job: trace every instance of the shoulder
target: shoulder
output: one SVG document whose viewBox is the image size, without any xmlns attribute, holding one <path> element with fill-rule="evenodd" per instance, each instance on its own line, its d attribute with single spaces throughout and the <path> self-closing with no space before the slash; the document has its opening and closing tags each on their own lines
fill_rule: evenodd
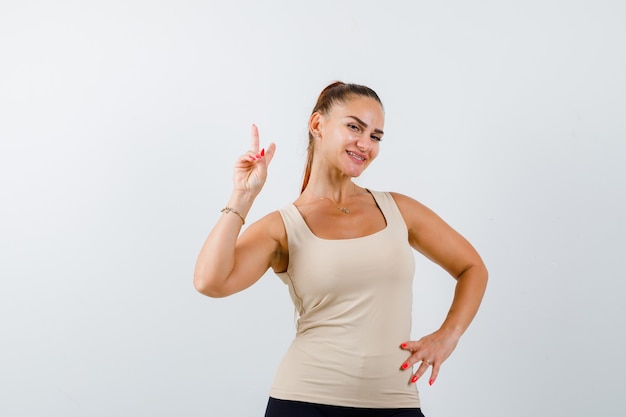
<svg viewBox="0 0 626 417">
<path fill-rule="evenodd" d="M 382 203 L 386 205 L 395 205 L 404 219 L 406 221 L 410 214 L 424 210 L 426 207 L 414 199 L 406 195 L 400 193 L 389 191 L 379 191 L 368 189 L 368 190 L 374 197 L 377 203 Z"/>
<path fill-rule="evenodd" d="M 394 200 L 409 230 L 410 235 L 414 236 L 426 229 L 439 229 L 447 226 L 443 220 L 432 210 L 425 205 L 411 197 L 406 195 L 394 192 L 390 192 L 390 194 Z"/>
<path fill-rule="evenodd" d="M 442 259 L 454 248 L 459 248 L 467 244 L 464 238 L 457 232 L 438 215 L 423 204 L 412 198 L 398 193 L 391 193 L 398 206 L 409 232 L 409 242 L 413 248 L 421 252 L 431 259 Z"/>
<path fill-rule="evenodd" d="M 258 233 L 262 233 L 275 240 L 282 240 L 285 235 L 286 237 L 286 231 L 282 217 L 279 210 L 276 210 L 264 216 L 250 225 L 246 231 L 247 232 L 249 231 Z"/>
<path fill-rule="evenodd" d="M 408 216 L 412 214 L 418 213 L 431 212 L 427 207 L 418 201 L 409 196 L 400 193 L 394 192 L 387 192 L 393 199 L 396 204 L 403 215 L 404 216 Z"/>
</svg>

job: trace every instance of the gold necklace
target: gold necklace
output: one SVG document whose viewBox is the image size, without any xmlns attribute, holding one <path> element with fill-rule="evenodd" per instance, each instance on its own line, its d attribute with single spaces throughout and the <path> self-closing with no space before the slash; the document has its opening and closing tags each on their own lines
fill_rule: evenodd
<svg viewBox="0 0 626 417">
<path fill-rule="evenodd" d="M 324 199 L 329 201 L 336 205 L 337 203 L 333 200 L 331 198 L 325 197 L 321 197 L 316 195 L 311 191 L 309 189 L 309 191 L 312 195 L 320 200 L 324 200 Z M 350 214 L 350 209 L 349 209 L 345 207 L 336 206 L 336 208 L 340 211 L 345 214 Z"/>
</svg>

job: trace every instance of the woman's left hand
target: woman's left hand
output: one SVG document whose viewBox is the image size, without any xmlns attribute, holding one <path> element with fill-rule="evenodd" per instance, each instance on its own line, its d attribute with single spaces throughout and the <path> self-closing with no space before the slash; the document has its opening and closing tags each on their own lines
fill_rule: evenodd
<svg viewBox="0 0 626 417">
<path fill-rule="evenodd" d="M 401 344 L 400 348 L 411 353 L 410 357 L 401 365 L 400 370 L 412 369 L 413 365 L 419 363 L 416 371 L 411 379 L 411 383 L 415 383 L 427 370 L 430 366 L 432 369 L 429 384 L 431 385 L 435 382 L 442 364 L 451 354 L 457 345 L 459 338 L 446 333 L 441 329 L 429 335 L 423 337 L 417 341 L 408 341 Z"/>
</svg>

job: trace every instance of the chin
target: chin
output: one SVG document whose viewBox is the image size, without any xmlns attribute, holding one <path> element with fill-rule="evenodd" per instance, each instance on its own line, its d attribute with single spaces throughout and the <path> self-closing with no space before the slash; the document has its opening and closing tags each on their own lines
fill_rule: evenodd
<svg viewBox="0 0 626 417">
<path fill-rule="evenodd" d="M 356 172 L 355 171 L 349 172 L 347 172 L 347 175 L 352 178 L 357 178 L 362 174 L 364 170 L 360 170 Z"/>
<path fill-rule="evenodd" d="M 359 177 L 365 170 L 369 165 L 362 166 L 358 166 L 352 165 L 347 167 L 343 170 L 344 174 L 350 177 L 355 178 Z"/>
</svg>

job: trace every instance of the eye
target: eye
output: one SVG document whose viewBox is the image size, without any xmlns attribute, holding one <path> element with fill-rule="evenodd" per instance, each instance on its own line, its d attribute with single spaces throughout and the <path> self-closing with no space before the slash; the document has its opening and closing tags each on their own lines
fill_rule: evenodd
<svg viewBox="0 0 626 417">
<path fill-rule="evenodd" d="M 375 141 L 380 142 L 382 141 L 382 138 L 378 136 L 374 135 L 373 136 L 372 134 L 371 139 Z"/>
<path fill-rule="evenodd" d="M 349 129 L 353 130 L 354 131 L 360 131 L 359 126 L 355 125 L 357 124 L 351 124 L 351 123 L 347 125 Z"/>
</svg>

